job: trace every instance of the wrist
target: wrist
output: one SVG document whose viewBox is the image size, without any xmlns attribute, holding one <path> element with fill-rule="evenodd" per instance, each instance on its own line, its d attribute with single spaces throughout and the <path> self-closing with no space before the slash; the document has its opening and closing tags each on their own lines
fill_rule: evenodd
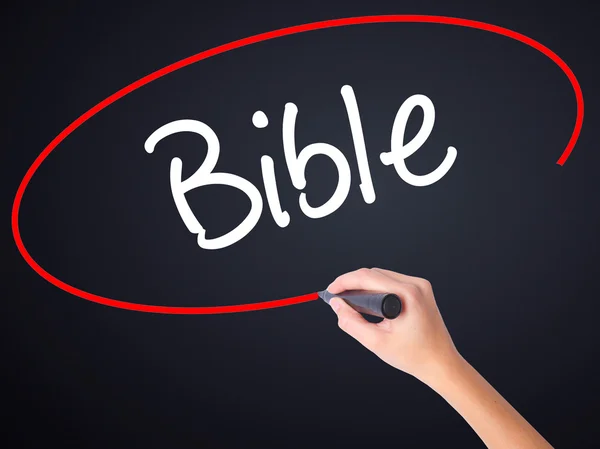
<svg viewBox="0 0 600 449">
<path fill-rule="evenodd" d="M 423 376 L 418 377 L 420 380 L 434 390 L 440 393 L 448 386 L 456 382 L 466 371 L 470 365 L 457 350 L 453 350 L 435 359 L 427 369 Z"/>
</svg>

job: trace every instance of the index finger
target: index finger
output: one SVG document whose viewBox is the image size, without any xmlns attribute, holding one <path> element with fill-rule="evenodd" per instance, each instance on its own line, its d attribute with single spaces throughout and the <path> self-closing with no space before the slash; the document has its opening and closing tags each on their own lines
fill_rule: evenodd
<svg viewBox="0 0 600 449">
<path fill-rule="evenodd" d="M 350 290 L 362 290 L 386 293 L 395 293 L 404 298 L 412 298 L 415 293 L 415 286 L 411 284 L 402 283 L 378 271 L 364 268 L 358 270 L 343 274 L 331 283 L 327 289 L 331 293 L 335 294 Z"/>
</svg>

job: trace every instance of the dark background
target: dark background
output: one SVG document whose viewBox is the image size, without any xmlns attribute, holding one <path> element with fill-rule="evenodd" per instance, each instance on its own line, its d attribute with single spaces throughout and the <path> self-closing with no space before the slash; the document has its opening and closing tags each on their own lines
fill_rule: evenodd
<svg viewBox="0 0 600 449">
<path fill-rule="evenodd" d="M 479 438 L 443 399 L 412 377 L 390 368 L 338 329 L 335 316 L 322 301 L 250 313 L 209 316 L 171 316 L 131 312 L 99 305 L 63 292 L 38 276 L 19 255 L 10 231 L 10 211 L 18 185 L 35 158 L 62 129 L 99 101 L 148 73 L 203 50 L 258 33 L 319 20 L 374 14 L 437 14 L 484 21 L 518 31 L 546 45 L 566 61 L 580 81 L 587 105 L 582 135 L 564 168 L 556 164 L 572 133 L 576 110 L 574 93 L 564 73 L 550 60 L 525 44 L 478 30 L 431 24 L 363 25 L 304 33 L 246 47 L 194 64 L 136 91 L 95 116 L 66 139 L 38 170 L 25 193 L 20 214 L 21 235 L 32 256 L 49 272 L 72 285 L 103 296 L 146 304 L 210 306 L 265 301 L 323 290 L 337 275 L 355 268 L 377 266 L 430 279 L 447 325 L 461 353 L 556 447 L 597 447 L 598 313 L 599 238 L 598 173 L 596 19 L 592 2 L 547 2 L 540 8 L 521 2 L 371 2 L 216 2 L 25 6 L 2 11 L 2 193 L 5 230 L 3 239 L 2 388 L 2 435 L 11 447 L 39 447 L 54 442 L 71 447 L 304 447 L 323 443 L 339 447 L 482 447 Z M 282 206 L 292 217 L 288 228 L 277 227 L 265 203 L 260 223 L 242 241 L 219 251 L 202 251 L 179 217 L 169 189 L 169 163 L 175 155 L 184 160 L 184 176 L 191 174 L 206 156 L 202 138 L 184 134 L 164 140 L 150 156 L 143 149 L 144 140 L 159 126 L 182 117 L 204 121 L 218 134 L 222 148 L 217 170 L 244 176 L 263 192 L 259 156 L 273 156 Z M 333 215 L 313 221 L 302 214 L 285 166 L 281 137 L 282 108 L 289 100 L 299 107 L 296 133 L 298 150 L 316 141 L 333 144 L 345 153 L 352 170 L 352 188 L 346 202 Z M 447 175 L 431 187 L 411 187 L 378 160 L 380 152 L 389 150 L 392 122 L 403 100 L 416 93 L 426 94 L 436 106 L 436 123 L 428 141 L 407 163 L 415 174 L 429 173 L 440 163 L 449 145 L 456 146 L 459 156 Z M 189 202 L 211 238 L 231 230 L 250 210 L 244 193 L 218 185 L 189 193 Z M 362 199 L 354 150 L 340 88 L 349 83 L 356 92 L 377 200 L 369 206 Z M 306 190 L 310 204 L 324 203 L 336 185 L 334 164 L 319 156 L 308 163 Z M 270 126 L 259 131 L 250 121 L 255 110 L 266 112 Z M 407 140 L 418 130 L 422 116 L 418 108 L 409 121 Z"/>
</svg>

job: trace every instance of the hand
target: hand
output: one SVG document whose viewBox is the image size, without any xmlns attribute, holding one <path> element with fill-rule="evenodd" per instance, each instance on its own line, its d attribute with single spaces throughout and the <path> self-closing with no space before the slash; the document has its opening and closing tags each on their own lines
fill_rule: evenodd
<svg viewBox="0 0 600 449">
<path fill-rule="evenodd" d="M 387 363 L 419 379 L 441 395 L 471 426 L 489 449 L 519 448 L 526 449 L 553 449 L 549 443 L 458 353 L 447 330 L 437 306 L 431 285 L 427 280 L 376 268 L 370 269 L 365 268 L 339 276 L 326 290 L 333 294 L 348 290 L 367 290 L 395 294 L 400 297 L 403 305 L 402 313 L 394 320 L 385 319 L 378 323 L 370 323 L 340 298 L 332 298 L 330 304 L 338 316 L 339 327 L 357 340 Z"/>
<path fill-rule="evenodd" d="M 397 294 L 401 299 L 403 308 L 401 314 L 394 320 L 385 319 L 378 323 L 371 323 L 340 298 L 333 298 L 329 303 L 337 314 L 339 327 L 374 353 L 385 362 L 427 383 L 439 375 L 440 370 L 460 359 L 459 355 L 443 321 L 435 300 L 431 284 L 425 279 L 405 275 L 377 268 L 368 269 L 365 268 L 339 276 L 327 289 L 332 294 L 340 293 L 347 290 L 365 290 Z"/>
</svg>

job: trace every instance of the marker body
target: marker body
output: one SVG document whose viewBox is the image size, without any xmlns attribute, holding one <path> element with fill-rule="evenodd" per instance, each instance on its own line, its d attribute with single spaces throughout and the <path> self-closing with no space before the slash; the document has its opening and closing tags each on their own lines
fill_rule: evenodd
<svg viewBox="0 0 600 449">
<path fill-rule="evenodd" d="M 402 306 L 400 299 L 397 295 L 388 293 L 372 292 L 360 290 L 351 290 L 342 292 L 337 294 L 333 294 L 325 290 L 318 293 L 319 297 L 329 304 L 330 300 L 335 297 L 340 297 L 354 309 L 361 313 L 389 319 L 394 319 L 400 314 Z"/>
</svg>

